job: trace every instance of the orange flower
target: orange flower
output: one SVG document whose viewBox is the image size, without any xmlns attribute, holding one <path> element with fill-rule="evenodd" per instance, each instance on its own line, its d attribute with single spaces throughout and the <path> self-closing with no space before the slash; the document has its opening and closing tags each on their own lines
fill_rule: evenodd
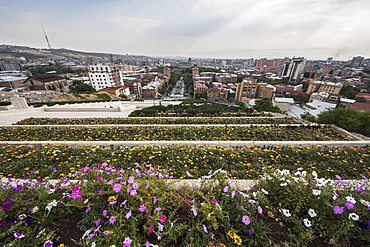
<svg viewBox="0 0 370 247">
<path fill-rule="evenodd" d="M 272 218 L 274 218 L 274 213 L 270 211 L 268 211 L 268 216 Z"/>
</svg>

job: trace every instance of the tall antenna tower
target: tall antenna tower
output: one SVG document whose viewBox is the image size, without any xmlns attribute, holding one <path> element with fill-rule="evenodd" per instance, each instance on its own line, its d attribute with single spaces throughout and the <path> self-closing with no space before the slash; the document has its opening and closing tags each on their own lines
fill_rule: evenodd
<svg viewBox="0 0 370 247">
<path fill-rule="evenodd" d="M 43 25 L 42 24 L 42 28 L 47 42 L 48 48 L 51 49 L 52 48 L 49 41 L 46 33 Z"/>
</svg>

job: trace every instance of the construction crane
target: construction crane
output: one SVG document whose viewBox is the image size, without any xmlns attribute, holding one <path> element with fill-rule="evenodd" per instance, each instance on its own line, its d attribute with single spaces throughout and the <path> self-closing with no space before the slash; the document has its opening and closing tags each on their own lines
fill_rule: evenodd
<svg viewBox="0 0 370 247">
<path fill-rule="evenodd" d="M 43 24 L 42 27 L 47 43 L 49 49 L 53 49 L 52 48 L 49 41 L 46 33 Z"/>
</svg>

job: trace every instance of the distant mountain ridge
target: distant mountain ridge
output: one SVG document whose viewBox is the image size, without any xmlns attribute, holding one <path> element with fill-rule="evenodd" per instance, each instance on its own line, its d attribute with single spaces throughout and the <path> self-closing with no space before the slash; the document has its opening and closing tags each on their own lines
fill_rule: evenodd
<svg viewBox="0 0 370 247">
<path fill-rule="evenodd" d="M 16 59 L 22 57 L 26 58 L 27 60 L 32 59 L 40 58 L 55 57 L 74 58 L 89 57 L 106 57 L 109 53 L 84 52 L 61 48 L 59 49 L 52 49 L 34 48 L 26 46 L 7 45 L 3 44 L 5 45 L 0 45 L 0 59 L 5 58 Z M 137 55 L 133 57 L 146 57 Z M 113 55 L 123 56 L 124 55 L 114 54 Z"/>
</svg>

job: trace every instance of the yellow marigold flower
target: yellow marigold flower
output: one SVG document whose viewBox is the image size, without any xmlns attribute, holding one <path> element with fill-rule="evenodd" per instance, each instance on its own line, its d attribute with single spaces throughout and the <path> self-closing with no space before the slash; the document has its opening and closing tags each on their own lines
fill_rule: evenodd
<svg viewBox="0 0 370 247">
<path fill-rule="evenodd" d="M 270 211 L 268 211 L 268 216 L 272 218 L 274 218 L 274 213 Z"/>
<path fill-rule="evenodd" d="M 234 238 L 236 234 L 232 231 L 230 230 L 229 229 L 228 234 L 231 238 Z"/>
<path fill-rule="evenodd" d="M 107 201 L 111 202 L 116 201 L 116 196 L 110 196 Z"/>
<path fill-rule="evenodd" d="M 220 247 L 226 247 L 226 245 L 221 243 L 219 246 Z"/>
<path fill-rule="evenodd" d="M 242 243 L 242 241 L 240 237 L 236 235 L 234 238 L 234 243 L 238 245 L 241 245 Z"/>
</svg>

